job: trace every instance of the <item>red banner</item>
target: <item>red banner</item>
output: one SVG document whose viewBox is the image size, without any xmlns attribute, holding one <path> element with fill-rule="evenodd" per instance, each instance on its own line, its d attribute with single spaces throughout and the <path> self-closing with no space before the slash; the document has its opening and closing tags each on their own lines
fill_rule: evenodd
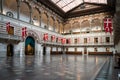
<svg viewBox="0 0 120 80">
<path fill-rule="evenodd" d="M 48 33 L 45 33 L 43 37 L 43 40 L 46 41 L 48 40 Z"/>
<path fill-rule="evenodd" d="M 110 18 L 105 18 L 104 21 L 104 26 L 105 32 L 110 32 L 111 34 L 112 30 L 112 19 Z"/>
<path fill-rule="evenodd" d="M 27 29 L 28 28 L 24 27 L 22 29 L 22 36 L 24 39 L 27 35 Z"/>
<path fill-rule="evenodd" d="M 6 23 L 6 31 L 9 32 L 10 30 L 10 22 Z"/>
<path fill-rule="evenodd" d="M 57 37 L 56 40 L 56 42 L 61 42 L 61 38 L 59 37 Z"/>
<path fill-rule="evenodd" d="M 55 35 L 51 36 L 51 41 L 54 41 L 55 40 L 55 36 L 53 36 Z"/>
<path fill-rule="evenodd" d="M 66 43 L 66 39 L 64 38 L 61 39 L 62 44 L 65 44 Z"/>
<path fill-rule="evenodd" d="M 71 42 L 71 39 L 69 39 L 71 38 L 67 39 L 68 44 L 72 43 Z"/>
<path fill-rule="evenodd" d="M 58 37 L 58 42 L 62 41 L 61 40 L 61 37 Z"/>
<path fill-rule="evenodd" d="M 78 38 L 77 41 L 77 43 L 80 43 L 80 38 Z"/>
<path fill-rule="evenodd" d="M 88 43 L 90 43 L 90 37 L 88 37 Z"/>
</svg>

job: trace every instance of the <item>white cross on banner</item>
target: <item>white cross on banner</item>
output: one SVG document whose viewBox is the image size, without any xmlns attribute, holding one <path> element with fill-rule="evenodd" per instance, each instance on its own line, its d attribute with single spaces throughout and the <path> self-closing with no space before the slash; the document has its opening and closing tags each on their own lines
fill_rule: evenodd
<svg viewBox="0 0 120 80">
<path fill-rule="evenodd" d="M 52 35 L 51 38 L 52 41 L 56 40 L 55 39 L 55 35 Z"/>
<path fill-rule="evenodd" d="M 66 38 L 62 38 L 61 41 L 62 39 L 62 44 L 65 44 L 66 42 Z"/>
<path fill-rule="evenodd" d="M 27 34 L 27 30 L 26 29 L 28 28 L 24 27 L 22 29 L 22 38 L 25 38 Z"/>
<path fill-rule="evenodd" d="M 106 32 L 110 32 L 111 34 L 112 30 L 112 19 L 110 18 L 105 18 L 104 21 L 104 28 Z"/>
<path fill-rule="evenodd" d="M 43 40 L 46 41 L 48 40 L 48 33 L 45 33 L 43 37 Z"/>
<path fill-rule="evenodd" d="M 10 28 L 10 22 L 7 22 L 6 25 L 6 31 L 9 32 Z"/>
</svg>

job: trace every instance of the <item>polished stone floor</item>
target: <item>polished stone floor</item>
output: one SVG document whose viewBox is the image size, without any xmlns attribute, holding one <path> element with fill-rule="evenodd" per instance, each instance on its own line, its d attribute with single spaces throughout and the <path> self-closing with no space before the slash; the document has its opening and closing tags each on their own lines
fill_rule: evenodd
<svg viewBox="0 0 120 80">
<path fill-rule="evenodd" d="M 9 58 L 0 57 L 0 80 L 94 80 L 95 77 L 101 68 L 104 64 L 109 58 L 109 56 L 91 56 L 83 55 L 85 56 L 79 55 L 52 55 L 50 56 L 33 56 L 17 57 L 7 57 Z"/>
</svg>

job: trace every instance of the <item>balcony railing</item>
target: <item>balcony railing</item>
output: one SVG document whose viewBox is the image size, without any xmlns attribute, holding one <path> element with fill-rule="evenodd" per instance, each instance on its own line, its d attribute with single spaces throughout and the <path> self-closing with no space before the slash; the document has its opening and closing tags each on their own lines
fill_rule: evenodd
<svg viewBox="0 0 120 80">
<path fill-rule="evenodd" d="M 22 40 L 22 37 L 20 36 L 14 35 L 2 34 L 0 32 L 0 39 L 4 39 L 15 40 Z"/>
<path fill-rule="evenodd" d="M 89 47 L 94 46 L 92 47 L 97 46 L 113 46 L 115 44 L 113 42 L 109 43 L 104 43 L 106 42 L 102 43 L 85 43 L 73 44 L 65 44 L 65 46 L 89 46 L 87 47 L 91 46 Z"/>
<path fill-rule="evenodd" d="M 100 43 L 102 42 L 98 43 L 85 43 L 73 44 L 75 43 L 67 44 L 63 44 L 55 42 L 48 42 L 50 41 L 46 42 L 42 41 L 41 43 L 49 45 L 53 45 L 64 46 L 78 46 L 83 47 L 87 46 L 91 47 L 92 45 L 92 47 L 97 46 L 113 46 L 115 44 L 112 42 L 108 43 L 104 42 Z"/>
</svg>

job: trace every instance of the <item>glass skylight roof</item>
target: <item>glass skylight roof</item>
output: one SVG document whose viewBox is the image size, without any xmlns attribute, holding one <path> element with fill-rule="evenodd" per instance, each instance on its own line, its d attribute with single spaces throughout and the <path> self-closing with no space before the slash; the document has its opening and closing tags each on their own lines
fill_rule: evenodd
<svg viewBox="0 0 120 80">
<path fill-rule="evenodd" d="M 65 12 L 66 12 L 70 10 L 84 2 L 95 3 L 103 4 L 107 4 L 107 0 L 50 0 L 57 5 L 59 7 Z"/>
</svg>

